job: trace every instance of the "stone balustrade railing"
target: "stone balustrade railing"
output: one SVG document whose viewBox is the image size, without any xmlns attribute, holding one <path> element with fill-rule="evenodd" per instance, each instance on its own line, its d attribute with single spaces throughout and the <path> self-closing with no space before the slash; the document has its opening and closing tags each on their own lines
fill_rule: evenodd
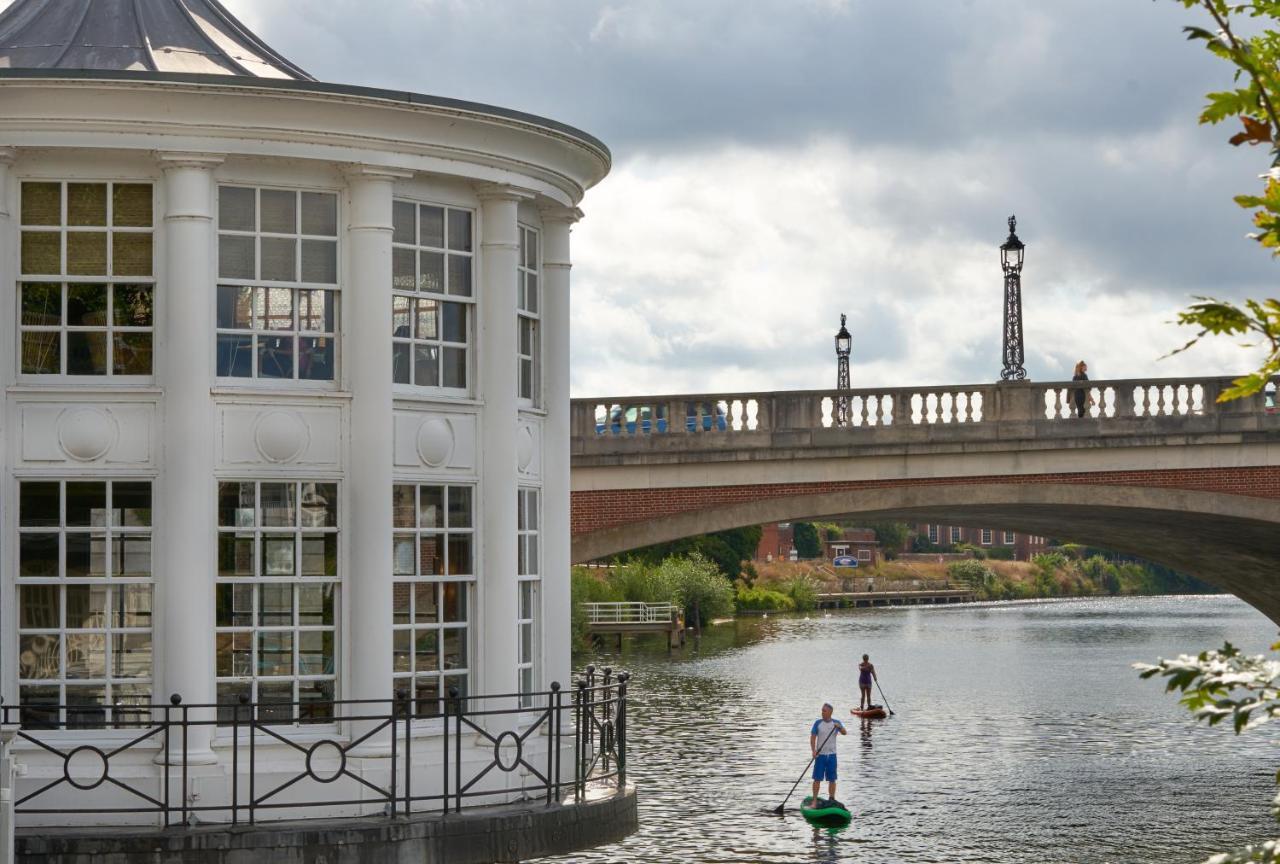
<svg viewBox="0 0 1280 864">
<path fill-rule="evenodd" d="M 1075 382 L 1022 382 L 915 387 L 677 395 L 641 397 L 576 399 L 572 402 L 571 432 L 576 437 L 731 433 L 829 428 L 844 425 L 853 428 L 1046 421 L 1077 422 L 1076 393 L 1083 390 L 1085 418 L 1103 422 L 1126 419 L 1269 413 L 1276 411 L 1276 384 L 1256 396 L 1219 404 L 1218 396 L 1232 382 L 1230 377 L 1094 380 L 1082 386 Z M 847 424 L 838 423 L 842 400 L 846 408 Z"/>
</svg>

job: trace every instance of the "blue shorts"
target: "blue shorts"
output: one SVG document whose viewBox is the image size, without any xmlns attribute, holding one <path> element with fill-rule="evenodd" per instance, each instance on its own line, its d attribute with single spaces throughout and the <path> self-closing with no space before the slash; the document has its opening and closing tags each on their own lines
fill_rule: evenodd
<svg viewBox="0 0 1280 864">
<path fill-rule="evenodd" d="M 818 755 L 814 760 L 813 775 L 813 780 L 819 782 L 824 781 L 835 782 L 837 779 L 837 758 L 835 753 Z"/>
</svg>

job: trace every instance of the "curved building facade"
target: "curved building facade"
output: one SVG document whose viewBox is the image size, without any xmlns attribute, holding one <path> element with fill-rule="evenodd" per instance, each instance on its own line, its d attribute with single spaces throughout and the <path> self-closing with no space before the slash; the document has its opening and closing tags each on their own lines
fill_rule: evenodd
<svg viewBox="0 0 1280 864">
<path fill-rule="evenodd" d="M 0 515 L 0 693 L 26 729 L 48 729 L 63 756 L 18 741 L 19 796 L 68 775 L 67 746 L 109 750 L 136 738 L 162 704 L 178 704 L 195 722 L 180 735 L 192 801 L 230 796 L 234 743 L 250 711 L 261 728 L 257 770 L 322 737 L 356 743 L 335 760 L 364 759 L 373 773 L 396 745 L 389 729 L 335 720 L 336 701 L 396 699 L 424 759 L 444 731 L 450 695 L 512 694 L 501 705 L 534 709 L 551 683 L 569 681 L 569 236 L 582 195 L 609 171 L 610 152 L 591 136 L 549 120 L 497 108 L 405 93 L 321 84 L 268 47 L 213 0 L 18 0 L 0 16 L 0 300 L 11 312 L 0 332 L 0 375 L 5 387 Z M 161 756 L 139 751 L 128 770 L 152 793 Z M 151 816 L 109 815 L 100 822 L 146 822 Z M 112 782 L 92 790 L 112 810 Z M 516 714 L 486 724 L 520 730 Z M 49 800 L 84 790 L 67 782 Z"/>
</svg>

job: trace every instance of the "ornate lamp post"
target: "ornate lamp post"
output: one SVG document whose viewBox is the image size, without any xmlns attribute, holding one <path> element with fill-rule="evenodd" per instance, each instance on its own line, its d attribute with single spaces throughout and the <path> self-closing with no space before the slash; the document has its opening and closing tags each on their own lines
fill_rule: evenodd
<svg viewBox="0 0 1280 864">
<path fill-rule="evenodd" d="M 838 363 L 837 389 L 846 391 L 850 389 L 849 357 L 851 349 L 852 338 L 846 327 L 846 315 L 842 313 L 840 317 L 841 326 L 835 337 L 835 347 Z M 849 410 L 850 412 L 849 396 L 841 395 L 836 398 L 834 409 L 834 426 L 848 426 L 850 422 Z"/>
<path fill-rule="evenodd" d="M 1025 380 L 1023 326 L 1020 276 L 1023 264 L 1025 247 L 1016 234 L 1016 216 L 1009 216 L 1009 236 L 1001 247 L 1001 261 L 1004 277 L 1003 367 L 1000 380 Z"/>
</svg>

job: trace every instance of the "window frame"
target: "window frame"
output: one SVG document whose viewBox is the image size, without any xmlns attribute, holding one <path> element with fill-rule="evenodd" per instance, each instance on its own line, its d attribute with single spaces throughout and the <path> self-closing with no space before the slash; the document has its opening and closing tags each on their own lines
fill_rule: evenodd
<svg viewBox="0 0 1280 864">
<path fill-rule="evenodd" d="M 927 538 L 930 543 L 939 544 L 941 536 L 941 526 L 934 524 L 929 524 L 927 527 Z"/>
<path fill-rule="evenodd" d="M 1002 534 L 1003 545 L 1008 546 L 1014 545 L 1016 541 L 1015 532 L 1009 531 L 1003 531 Z"/>
<path fill-rule="evenodd" d="M 16 178 L 17 203 L 15 219 L 16 249 L 14 277 L 15 367 L 18 382 L 47 384 L 138 385 L 154 382 L 157 362 L 157 324 L 161 293 L 157 273 L 158 250 L 156 217 L 159 203 L 155 178 L 109 179 L 95 176 L 79 178 L 26 176 Z M 118 234 L 138 234 L 151 236 L 151 261 L 148 275 L 115 276 L 111 274 L 115 259 L 114 237 Z M 68 238 L 70 234 L 106 234 L 104 272 L 100 275 L 75 275 L 68 273 Z M 27 284 L 60 285 L 60 316 L 58 325 L 24 325 L 22 319 L 22 297 Z M 107 304 L 104 325 L 70 325 L 67 321 L 70 289 L 76 285 L 103 285 L 107 287 Z M 103 225 L 71 225 L 69 218 L 69 189 L 70 185 L 102 185 L 106 187 L 105 216 Z M 22 188 L 29 184 L 57 184 L 59 188 L 59 223 L 55 225 L 28 224 L 24 220 Z M 22 237 L 30 233 L 57 234 L 59 238 L 59 274 L 24 273 Z M 114 189 L 118 186 L 149 186 L 151 213 L 149 226 L 113 226 L 115 211 Z M 129 285 L 147 286 L 151 292 L 150 326 L 118 325 L 114 322 L 115 287 Z M 105 338 L 104 373 L 73 374 L 68 371 L 70 361 L 69 338 L 72 333 L 103 333 Z M 23 334 L 58 333 L 59 353 L 59 373 L 23 372 Z M 151 372 L 143 374 L 115 373 L 116 336 L 130 333 L 151 335 Z"/>
<path fill-rule="evenodd" d="M 465 696 L 472 692 L 478 674 L 476 629 L 479 623 L 479 568 L 481 557 L 478 517 L 478 483 L 440 479 L 397 479 L 389 492 L 393 499 L 392 542 L 393 571 L 391 575 L 393 594 L 391 610 L 392 638 L 391 675 L 394 689 L 408 688 L 409 720 L 416 728 L 443 722 L 449 687 L 461 682 L 460 695 Z M 443 573 L 422 574 L 422 543 L 424 537 L 439 537 Z M 470 567 L 467 573 L 452 574 L 450 537 L 468 537 L 470 546 Z M 438 525 L 423 524 L 423 488 L 441 490 L 441 516 Z M 436 668 L 418 670 L 418 633 L 434 633 Z M 469 501 L 469 525 L 454 525 L 450 514 L 453 490 L 467 490 Z M 445 646 L 446 630 L 461 634 L 459 643 L 467 661 L 461 666 L 447 667 Z M 413 527 L 403 524 L 396 513 L 396 497 L 404 486 L 413 489 Z M 450 584 L 465 590 L 464 616 L 462 620 L 448 620 L 446 602 Z M 417 607 L 420 585 L 433 585 L 434 620 L 419 620 Z M 413 572 L 396 572 L 403 567 L 397 556 L 399 545 L 412 538 Z M 433 679 L 436 685 L 434 697 L 418 696 L 418 680 Z M 437 713 L 420 713 L 420 701 L 427 698 L 436 701 Z M 400 592 L 404 592 L 405 602 L 402 613 Z"/>
<path fill-rule="evenodd" d="M 407 393 L 469 398 L 476 390 L 478 318 L 478 211 L 473 207 L 398 196 L 393 199 L 392 272 L 392 345 L 392 387 Z M 465 341 L 445 339 L 445 307 L 448 302 L 466 307 Z M 422 240 L 422 208 L 439 208 L 442 220 L 442 242 L 440 246 L 423 245 Z M 443 280 L 439 291 L 422 291 L 423 255 L 440 255 Z M 437 351 L 435 384 L 417 383 L 417 355 L 420 348 L 433 348 Z M 462 370 L 466 384 L 461 387 L 446 386 L 444 356 L 450 350 L 463 352 Z M 433 301 L 436 305 L 436 337 L 422 338 L 416 332 L 420 321 L 418 307 L 419 301 Z M 414 283 L 412 288 L 396 285 L 396 253 L 413 253 Z M 450 260 L 463 257 L 470 262 L 468 270 L 470 284 L 467 293 L 451 292 L 453 275 Z M 413 240 L 396 239 L 396 205 L 413 207 Z M 450 218 L 452 212 L 468 214 L 469 234 L 465 248 L 454 248 Z M 396 381 L 400 351 L 405 353 L 407 381 Z M 401 315 L 407 316 L 408 324 L 397 326 L 396 322 Z M 399 332 L 401 326 L 408 328 L 407 335 Z"/>
<path fill-rule="evenodd" d="M 991 546 L 993 543 L 994 534 L 993 529 L 983 528 L 980 531 L 980 545 L 985 546 Z"/>
<path fill-rule="evenodd" d="M 949 531 L 950 542 L 952 545 L 963 542 L 963 528 L 960 526 L 950 526 L 950 533 Z"/>
<path fill-rule="evenodd" d="M 235 710 L 234 703 L 222 700 L 218 691 L 223 685 L 247 684 L 250 702 L 262 704 L 259 685 L 290 682 L 292 693 L 290 718 L 277 722 L 262 717 L 272 709 L 259 707 L 260 722 L 280 728 L 303 729 L 336 725 L 334 710 L 303 721 L 302 687 L 308 682 L 330 683 L 331 698 L 311 701 L 322 706 L 342 698 L 343 601 L 344 588 L 342 483 L 332 478 L 279 478 L 251 479 L 219 477 L 214 484 L 216 551 L 213 600 L 214 679 L 219 734 L 230 728 L 234 722 L 227 709 Z M 284 675 L 263 674 L 260 654 L 261 634 L 290 634 L 291 673 Z M 294 516 L 291 525 L 270 524 L 264 515 L 263 486 L 287 485 L 293 493 Z M 245 507 L 236 507 L 235 525 L 222 524 L 222 495 L 224 486 L 252 484 L 254 492 L 253 517 L 249 524 L 242 524 L 241 514 Z M 320 673 L 303 672 L 303 633 L 331 633 L 331 669 Z M 303 623 L 302 587 L 331 585 L 331 624 Z M 303 489 L 307 487 L 332 487 L 332 525 L 306 524 Z M 223 574 L 223 537 L 244 540 L 249 535 L 253 565 L 249 573 Z M 307 555 L 304 540 L 333 537 L 333 574 L 305 575 Z M 289 621 L 265 623 L 262 602 L 266 594 L 260 587 L 289 585 Z M 233 601 L 232 615 L 246 613 L 233 605 L 241 585 L 250 588 L 249 623 L 219 623 L 222 588 L 228 587 Z M 236 664 L 235 636 L 249 636 L 249 672 L 220 674 L 218 667 L 223 639 L 228 636 L 230 663 Z M 266 540 L 279 540 L 288 535 L 292 543 L 292 573 L 268 573 Z"/>
<path fill-rule="evenodd" d="M 542 653 L 542 629 L 544 618 L 542 607 L 542 491 L 539 487 L 521 486 L 517 488 L 517 660 L 516 669 L 520 708 L 536 708 L 534 696 L 543 690 L 542 679 L 544 672 Z M 529 592 L 527 616 L 524 611 L 526 586 Z M 527 630 L 529 654 L 525 656 Z M 529 674 L 527 685 L 524 679 L 525 673 Z"/>
<path fill-rule="evenodd" d="M 542 404 L 542 364 L 541 311 L 545 285 L 542 276 L 542 243 L 540 230 L 523 223 L 518 223 L 519 247 L 517 258 L 517 398 L 520 407 L 539 408 Z M 524 371 L 526 363 L 529 368 L 529 385 L 526 393 Z M 529 341 L 527 352 L 524 342 L 524 327 L 529 327 Z"/>
<path fill-rule="evenodd" d="M 116 477 L 92 476 L 70 477 L 29 476 L 16 479 L 14 550 L 14 607 L 12 645 L 14 649 L 13 680 L 17 691 L 22 725 L 27 728 L 51 728 L 60 733 L 91 732 L 108 735 L 151 722 L 150 706 L 156 704 L 158 646 L 156 636 L 157 588 L 155 569 L 155 507 L 156 483 L 154 478 L 125 476 Z M 58 642 L 58 676 L 50 678 L 22 678 L 23 637 L 56 635 Z M 58 488 L 58 524 L 22 524 L 22 485 L 55 484 Z M 22 576 L 22 538 L 37 535 L 56 535 L 56 576 Z M 103 486 L 102 520 L 80 525 L 68 525 L 68 484 L 91 484 Z M 117 637 L 150 636 L 149 674 L 133 677 L 114 673 Z M 68 587 L 103 588 L 102 622 L 97 626 L 69 627 Z M 72 677 L 68 657 L 71 635 L 101 638 L 104 675 Z M 57 592 L 57 626 L 23 626 L 24 588 L 54 587 Z M 127 524 L 122 510 L 118 517 L 114 512 L 116 487 L 128 484 L 146 484 L 149 503 L 146 524 Z M 26 721 L 26 710 L 40 712 L 42 708 L 23 709 L 23 688 L 58 688 L 58 718 L 51 727 Z M 66 688 L 102 688 L 103 703 L 86 711 L 100 711 L 104 720 L 99 724 L 72 725 Z M 87 537 L 88 567 L 93 568 L 95 540 L 101 544 L 102 575 L 67 576 L 69 537 Z M 147 538 L 147 575 L 114 573 L 117 543 L 123 560 L 126 556 L 123 542 L 126 537 Z M 120 587 L 145 587 L 150 597 L 146 613 L 148 624 L 127 626 L 124 607 L 118 602 Z M 106 718 L 116 710 L 115 687 L 143 687 L 146 697 L 135 697 L 135 709 L 120 712 L 130 719 Z"/>
<path fill-rule="evenodd" d="M 341 190 L 302 185 L 288 186 L 227 180 L 218 182 L 215 190 L 214 309 L 214 373 L 217 386 L 247 388 L 284 385 L 293 390 L 335 390 L 340 388 L 342 372 L 342 316 L 344 272 L 343 203 Z M 223 277 L 222 272 L 222 237 L 253 238 L 255 278 Z M 294 241 L 294 280 L 262 279 L 263 239 L 290 239 Z M 222 222 L 222 194 L 225 189 L 248 189 L 254 192 L 254 230 L 224 228 Z M 303 280 L 303 247 L 308 242 L 332 242 L 334 249 L 334 283 Z M 294 197 L 294 233 L 262 230 L 264 192 L 291 193 Z M 306 194 L 330 196 L 334 199 L 334 235 L 304 233 L 302 197 Z M 291 375 L 274 377 L 260 375 L 260 341 L 284 338 L 291 340 Z M 249 326 L 223 326 L 219 318 L 223 288 L 252 290 Z M 331 340 L 331 378 L 301 377 L 304 339 Z M 290 328 L 270 328 L 258 325 L 258 310 L 267 308 L 267 300 L 259 301 L 257 293 L 288 290 L 290 297 Z M 249 339 L 249 376 L 219 374 L 222 337 Z M 303 292 L 324 291 L 332 316 L 332 324 L 318 330 L 302 329 Z"/>
</svg>

